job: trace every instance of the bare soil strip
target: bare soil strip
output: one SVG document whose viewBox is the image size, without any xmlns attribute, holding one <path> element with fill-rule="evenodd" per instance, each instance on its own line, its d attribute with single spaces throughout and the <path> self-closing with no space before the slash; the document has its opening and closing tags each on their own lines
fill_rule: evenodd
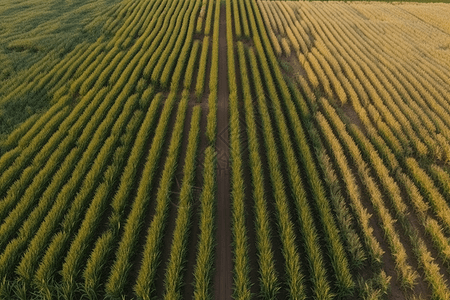
<svg viewBox="0 0 450 300">
<path fill-rule="evenodd" d="M 228 97 L 229 93 L 227 75 L 226 22 L 225 7 L 222 3 L 220 13 L 219 44 L 219 61 L 217 119 L 217 129 L 220 136 L 217 140 L 216 145 L 218 161 L 217 162 L 217 221 L 216 254 L 215 263 L 216 271 L 214 281 L 214 299 L 218 300 L 225 299 L 231 299 L 232 291 L 232 259 L 231 236 L 231 214 L 230 191 L 229 149 L 228 139 Z"/>
</svg>

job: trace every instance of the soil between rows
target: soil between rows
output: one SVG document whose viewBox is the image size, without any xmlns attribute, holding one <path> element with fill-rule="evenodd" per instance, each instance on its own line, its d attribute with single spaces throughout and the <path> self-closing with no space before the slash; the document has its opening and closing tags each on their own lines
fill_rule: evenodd
<svg viewBox="0 0 450 300">
<path fill-rule="evenodd" d="M 231 299 L 232 293 L 232 258 L 231 235 L 231 221 L 230 182 L 228 130 L 228 94 L 229 96 L 227 73 L 227 53 L 225 5 L 221 3 L 219 33 L 219 59 L 218 92 L 217 115 L 217 132 L 222 134 L 216 141 L 217 159 L 217 219 L 216 246 L 214 286 L 214 300 Z"/>
</svg>

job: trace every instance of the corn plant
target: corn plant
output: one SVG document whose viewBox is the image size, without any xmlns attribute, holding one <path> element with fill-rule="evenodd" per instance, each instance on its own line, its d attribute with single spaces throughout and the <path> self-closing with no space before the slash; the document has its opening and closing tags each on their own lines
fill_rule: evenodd
<svg viewBox="0 0 450 300">
<path fill-rule="evenodd" d="M 215 219 L 215 200 L 214 202 L 216 191 L 216 153 L 213 147 L 209 146 L 205 151 L 204 168 L 204 178 L 202 192 L 200 198 L 200 209 L 199 213 L 200 217 L 199 226 L 200 232 L 195 265 L 194 270 L 194 294 L 193 298 L 197 300 L 203 299 L 205 300 L 211 298 L 212 283 L 214 256 Z"/>
<path fill-rule="evenodd" d="M 160 157 L 162 146 L 167 128 L 169 117 L 173 107 L 176 98 L 176 94 L 170 94 L 165 105 L 153 139 L 152 146 L 148 155 L 146 164 L 144 168 L 143 175 L 138 190 L 137 196 L 131 207 L 131 211 L 126 221 L 123 235 L 120 241 L 112 267 L 105 288 L 107 296 L 112 297 L 118 297 L 120 296 L 127 281 L 127 275 L 130 268 L 130 258 L 133 253 L 136 242 L 136 234 L 142 219 L 149 200 L 151 185 L 153 179 L 155 175 L 156 163 Z"/>
<path fill-rule="evenodd" d="M 206 69 L 208 58 L 208 53 L 209 43 L 210 39 L 209 36 L 205 36 L 202 42 L 202 48 L 200 56 L 196 86 L 195 87 L 195 94 L 197 98 L 198 102 L 199 101 L 204 92 L 204 83 L 206 76 Z"/>
<path fill-rule="evenodd" d="M 254 110 L 251 99 L 251 93 L 243 43 L 238 42 L 239 67 L 241 74 L 243 90 L 243 95 L 245 106 L 245 118 L 247 126 L 247 133 L 249 142 L 250 160 L 250 164 L 253 186 L 253 196 L 255 204 L 254 210 L 255 212 L 255 223 L 257 238 L 258 261 L 259 267 L 261 295 L 264 299 L 274 299 L 279 291 L 279 282 L 275 267 L 274 256 L 271 241 L 271 232 L 268 220 L 269 216 L 267 205 L 267 200 L 265 194 L 263 172 L 259 150 Z"/>
<path fill-rule="evenodd" d="M 181 100 L 178 106 L 177 116 L 172 134 L 168 151 L 168 155 L 165 163 L 155 200 L 156 204 L 155 213 L 147 231 L 146 243 L 144 247 L 143 254 L 142 266 L 139 271 L 134 290 L 137 296 L 141 299 L 150 299 L 152 290 L 155 287 L 151 284 L 154 280 L 159 262 L 160 249 L 166 225 L 167 214 L 170 203 L 170 189 L 173 181 L 181 143 L 188 99 L 186 97 Z"/>
</svg>

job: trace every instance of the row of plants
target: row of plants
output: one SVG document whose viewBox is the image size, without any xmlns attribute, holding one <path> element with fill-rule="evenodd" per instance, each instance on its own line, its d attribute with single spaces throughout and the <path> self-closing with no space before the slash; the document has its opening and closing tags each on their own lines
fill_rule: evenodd
<svg viewBox="0 0 450 300">
<path fill-rule="evenodd" d="M 192 40 L 193 32 L 193 23 L 189 20 L 195 20 L 192 16 L 196 16 L 200 5 L 200 1 L 190 1 L 189 5 L 185 11 L 182 11 L 183 15 L 183 18 L 178 18 L 174 30 L 170 36 L 170 38 L 165 46 L 161 45 L 158 47 L 163 47 L 164 50 L 159 58 L 157 64 L 152 68 L 151 79 L 153 82 L 157 81 L 161 82 L 163 86 L 167 85 L 170 77 L 171 69 L 179 56 L 180 51 L 187 35 L 189 36 L 186 42 L 190 45 Z M 165 36 L 169 36 L 167 32 Z"/>
<path fill-rule="evenodd" d="M 425 280 L 429 282 L 435 296 L 444 296 L 448 294 L 448 290 L 439 271 L 439 267 L 430 260 L 431 257 L 428 248 L 420 237 L 417 229 L 412 227 L 411 224 L 407 206 L 401 196 L 401 192 L 398 184 L 389 174 L 389 172 L 378 155 L 376 150 L 370 142 L 356 126 L 351 126 L 350 133 L 355 136 L 358 144 L 364 154 L 368 159 L 383 187 L 387 194 L 404 230 L 407 234 L 413 247 L 417 259 L 421 268 L 426 273 Z M 424 201 L 417 188 L 408 176 L 399 171 L 396 174 L 397 181 L 403 185 L 406 190 L 413 205 L 414 209 L 428 234 L 429 234 L 437 247 L 442 253 L 446 253 L 450 247 L 443 234 L 443 230 L 439 224 L 432 218 L 427 215 L 428 206 Z"/>
<path fill-rule="evenodd" d="M 136 96 L 133 101 L 127 102 L 125 97 L 122 101 L 117 101 L 111 108 L 106 116 L 98 127 L 94 134 L 90 134 L 91 139 L 86 149 L 77 163 L 71 177 L 66 181 L 54 200 L 54 202 L 38 229 L 32 237 L 23 255 L 17 268 L 17 273 L 26 282 L 35 278 L 39 278 L 37 270 L 44 270 L 47 265 L 50 270 L 48 274 L 52 271 L 51 265 L 52 259 L 52 250 L 48 249 L 49 244 L 56 244 L 56 241 L 52 238 L 57 231 L 71 230 L 74 220 L 78 218 L 87 200 L 92 194 L 94 188 L 101 176 L 107 160 L 103 161 L 102 158 L 108 158 L 112 154 L 110 148 L 114 146 L 119 140 L 121 130 L 123 130 L 131 115 L 132 110 L 120 112 L 123 107 L 129 108 L 136 104 Z M 36 284 L 43 284 L 40 286 L 45 286 L 50 282 L 35 280 Z M 109 131 L 115 130 L 114 134 L 108 137 Z M 117 120 L 117 125 L 113 126 L 113 120 Z M 68 201 L 73 198 L 73 203 Z M 90 164 L 96 164 L 92 168 Z M 50 279 L 50 276 L 44 279 Z"/>
<path fill-rule="evenodd" d="M 364 160 L 357 145 L 351 137 L 345 130 L 343 122 L 339 120 L 337 115 L 333 108 L 323 99 L 321 100 L 327 118 L 332 124 L 346 149 L 350 155 L 358 170 L 358 174 L 367 191 L 371 195 L 370 199 L 375 210 L 378 214 L 379 219 L 388 243 L 396 265 L 396 270 L 400 278 L 402 286 L 413 288 L 416 283 L 418 275 L 408 261 L 408 257 L 405 248 L 394 225 L 394 219 L 387 208 L 382 198 L 380 189 L 373 178 L 368 171 L 368 165 Z M 392 205 L 398 215 L 405 213 L 406 207 L 404 203 L 399 195 L 399 191 L 392 179 L 389 182 L 389 176 L 382 182 L 387 190 L 387 196 L 391 199 Z M 321 117 L 321 122 L 325 125 Z"/>
<path fill-rule="evenodd" d="M 174 0 L 171 4 L 166 14 L 161 15 L 158 19 L 158 25 L 161 26 L 159 30 L 155 28 L 151 30 L 152 33 L 149 40 L 150 46 L 146 49 L 141 49 L 148 53 L 148 59 L 145 64 L 145 68 L 143 70 L 143 77 L 146 79 L 150 79 L 153 71 L 159 59 L 163 53 L 166 47 L 174 32 L 179 30 L 183 19 L 182 17 L 186 11 L 190 3 L 184 3 Z"/>
<path fill-rule="evenodd" d="M 200 124 L 201 110 L 200 106 L 195 106 L 192 111 L 190 130 L 188 138 L 188 144 L 184 161 L 183 176 L 179 198 L 177 205 L 177 216 L 175 222 L 175 227 L 172 240 L 167 268 L 165 275 L 165 290 L 164 299 L 182 299 L 181 288 L 183 285 L 184 271 L 188 249 L 188 240 L 191 226 L 191 219 L 193 211 L 193 195 L 192 197 L 196 169 L 199 169 L 196 165 L 197 159 L 197 151 L 200 133 Z"/>
<path fill-rule="evenodd" d="M 165 104 L 152 141 L 151 147 L 147 156 L 145 166 L 140 180 L 136 197 L 131 205 L 130 212 L 125 221 L 122 235 L 116 251 L 115 256 L 105 287 L 106 295 L 112 297 L 120 297 L 126 285 L 129 271 L 131 267 L 130 260 L 136 250 L 136 246 L 139 230 L 150 200 L 152 184 L 155 179 L 156 169 L 158 165 L 157 163 L 160 159 L 164 140 L 166 139 L 168 124 L 173 107 L 175 106 L 176 94 L 171 93 L 165 101 Z M 116 225 L 120 224 L 120 219 L 116 221 Z"/>
<path fill-rule="evenodd" d="M 200 42 L 193 42 L 194 26 L 201 2 L 157 1 L 141 1 L 117 6 L 116 19 L 106 25 L 114 36 L 110 39 L 102 38 L 91 44 L 83 44 L 58 64 L 59 70 L 54 71 L 53 76 L 39 77 L 37 83 L 28 87 L 35 92 L 45 91 L 54 96 L 54 106 L 41 117 L 24 124 L 7 143 L 2 143 L 2 163 L 8 172 L 1 175 L 5 180 L 4 195 L 8 197 L 0 201 L 5 214 L 0 227 L 5 231 L 1 257 L 9 262 L 3 268 L 10 266 L 2 278 L 22 281 L 24 289 L 37 289 L 42 296 L 49 297 L 57 292 L 68 298 L 78 297 L 80 282 L 84 280 L 83 292 L 91 298 L 104 294 L 101 282 L 105 281 L 106 261 L 113 257 L 112 270 L 106 279 L 105 292 L 112 297 L 123 293 L 127 272 L 114 271 L 124 265 L 128 267 L 135 253 L 122 254 L 133 241 L 119 242 L 117 257 L 112 243 L 118 242 L 124 231 L 123 240 L 135 235 L 132 227 L 133 207 L 126 221 L 127 201 L 131 195 L 129 189 L 138 174 L 137 165 L 143 156 L 142 151 L 153 133 L 140 131 L 136 141 L 132 138 L 141 124 L 147 107 L 152 103 L 151 120 L 146 117 L 147 131 L 155 123 L 162 94 L 153 99 L 154 88 L 146 89 L 147 81 L 141 77 L 149 67 L 153 74 L 159 65 L 158 77 L 170 78 L 173 83 L 172 73 L 182 75 L 186 62 L 191 71 L 189 76 L 185 76 L 186 86 L 194 71 L 197 57 L 187 60 L 193 43 L 199 51 Z M 150 161 L 160 156 L 171 110 L 177 98 L 176 94 L 172 94 L 165 100 L 167 108 L 161 112 L 161 122 L 155 132 Z M 215 23 L 213 55 L 218 67 L 218 19 Z M 107 230 L 99 234 L 94 229 L 108 216 Z M 108 199 L 118 189 L 107 215 L 103 215 Z M 123 158 L 135 142 L 123 175 L 120 173 L 125 163 Z M 169 190 L 172 175 L 168 177 L 167 184 L 161 190 Z M 61 275 L 61 282 L 53 280 L 58 270 Z M 105 127 L 110 120 L 115 120 L 115 127 Z M 179 61 L 180 57 L 184 63 L 170 66 L 170 62 Z M 184 93 L 183 100 L 187 108 L 188 93 Z M 158 223 L 164 225 L 164 211 Z M 215 15 L 219 15 L 220 7 L 217 3 Z M 210 125 L 211 141 L 215 129 Z M 19 235 L 9 239 L 18 228 Z M 217 87 L 217 76 L 211 86 Z M 119 175 L 121 184 L 115 188 Z M 14 194 L 12 184 L 19 189 Z M 175 170 L 175 160 L 170 169 Z M 183 124 L 178 126 L 182 133 Z M 143 201 L 149 202 L 146 195 Z M 69 84 L 60 84 L 63 80 Z M 16 275 L 13 266 L 17 266 Z M 31 167 L 26 167 L 32 161 Z"/>
<path fill-rule="evenodd" d="M 175 51 L 170 54 L 168 61 L 163 70 L 161 76 L 160 81 L 162 86 L 166 88 L 170 83 L 172 88 L 177 89 L 179 84 L 180 78 L 185 68 L 186 62 L 190 53 L 190 50 L 193 46 L 193 36 L 195 28 L 196 18 L 195 18 L 200 7 L 201 2 L 197 1 L 192 11 L 190 16 L 186 14 L 185 18 L 189 17 L 189 22 L 187 26 L 184 22 L 183 27 L 187 27 L 186 35 L 186 39 L 184 41 L 179 36 L 176 45 L 175 43 L 174 49 L 179 49 L 179 52 Z M 192 77 L 193 72 L 191 70 L 187 70 L 185 78 L 188 77 Z"/>
<path fill-rule="evenodd" d="M 66 136 L 60 143 L 52 154 L 48 157 L 46 152 L 53 143 L 47 143 L 38 154 L 48 161 L 45 168 L 39 168 L 43 162 L 33 166 L 33 164 L 25 169 L 29 174 L 34 175 L 33 179 L 27 180 L 27 176 L 21 176 L 15 183 L 16 188 L 14 191 L 14 185 L 9 189 L 14 192 L 7 194 L 2 200 L 2 207 L 6 207 L 9 210 L 4 212 L 4 219 L 0 227 L 0 232 L 2 232 L 2 237 L 0 242 L 1 248 L 6 244 L 14 231 L 20 226 L 26 215 L 39 199 L 46 199 L 40 201 L 44 211 L 60 188 L 70 175 L 73 169 L 76 160 L 80 158 L 83 147 L 77 148 L 70 150 L 68 146 L 76 142 L 77 135 L 81 134 L 80 138 L 84 135 L 92 134 L 92 131 L 87 130 L 82 132 L 83 127 L 86 127 L 89 122 L 94 122 L 96 125 L 89 128 L 93 128 L 100 123 L 101 117 L 92 119 L 95 110 L 99 108 L 101 97 L 103 93 L 99 93 L 97 98 L 86 97 L 84 105 L 89 103 L 84 112 L 76 117 L 80 110 L 75 110 L 71 116 L 75 122 L 70 129 L 63 125 L 67 120 L 70 125 L 70 119 L 68 116 L 61 126 L 59 131 L 54 135 L 66 135 L 68 130 L 72 134 Z M 53 180 L 47 189 L 43 192 L 44 184 L 56 170 L 58 173 L 58 180 Z M 24 185 L 24 191 L 23 196 L 19 191 L 22 189 L 20 184 Z M 106 110 L 109 106 L 106 102 L 101 108 Z M 100 117 L 103 110 L 99 110 Z M 34 161 L 39 157 L 35 156 Z M 84 106 L 80 104 L 80 109 Z"/>
<path fill-rule="evenodd" d="M 269 174 L 272 187 L 275 209 L 276 207 L 276 218 L 282 246 L 282 251 L 285 261 L 286 283 L 290 295 L 302 300 L 305 296 L 304 278 L 301 269 L 300 259 L 296 235 L 294 230 L 293 217 L 288 204 L 287 198 L 287 194 L 278 156 L 278 148 L 275 141 L 274 132 L 266 102 L 266 98 L 257 60 L 254 50 L 250 49 L 249 54 L 250 67 L 255 88 L 255 96 L 257 100 L 259 113 L 261 117 L 261 122 L 263 129 L 263 135 L 268 165 Z"/>
<path fill-rule="evenodd" d="M 301 110 L 303 116 L 307 116 L 308 112 L 304 104 L 304 101 L 295 87 L 291 85 L 292 95 L 283 79 L 280 71 L 276 63 L 276 58 L 272 51 L 267 51 L 269 57 L 268 61 L 272 63 L 273 69 L 277 83 L 281 90 L 281 98 L 284 102 L 291 128 L 294 128 L 294 144 L 299 148 L 300 160 L 306 170 L 308 183 L 313 192 L 314 202 L 313 207 L 319 211 L 319 219 L 325 234 L 331 260 L 335 273 L 337 284 L 337 289 L 342 296 L 351 292 L 353 285 L 352 277 L 348 270 L 348 263 L 344 249 L 338 233 L 328 201 L 325 199 L 325 195 L 318 172 L 315 165 L 299 116 L 295 113 L 296 109 L 295 103 Z M 302 230 L 305 234 L 304 242 L 308 253 L 313 286 L 313 293 L 319 298 L 327 294 L 329 287 L 323 271 L 324 267 L 321 256 L 322 254 L 316 250 L 314 246 L 318 241 L 317 233 L 315 234 L 314 221 L 311 217 L 311 211 L 308 212 L 308 205 L 305 198 L 300 197 L 297 207 L 302 220 L 305 224 Z M 281 112 L 282 108 L 276 101 L 276 92 L 272 92 L 271 97 L 275 110 Z M 264 52 L 260 50 L 261 59 L 261 63 L 265 69 L 264 74 L 270 74 L 268 66 L 264 67 L 265 61 Z M 279 120 L 279 129 L 283 132 L 283 118 L 280 112 L 276 114 L 280 114 Z M 285 156 L 289 156 L 289 145 L 284 146 Z M 256 16 L 261 29 L 263 25 L 262 19 L 259 15 Z M 269 41 L 266 35 L 263 35 L 263 42 L 268 45 Z M 290 179 L 298 185 L 303 185 L 300 180 Z M 266 82 L 271 82 L 270 78 L 266 77 Z M 294 166 L 294 161 L 287 164 Z M 297 170 L 291 174 L 299 174 Z M 281 140 L 288 140 L 284 138 Z"/>
<path fill-rule="evenodd" d="M 198 101 L 200 101 L 202 96 L 203 96 L 206 77 L 207 72 L 208 54 L 210 41 L 210 37 L 206 35 L 203 39 L 198 69 L 198 73 L 197 78 L 195 89 L 195 94 L 197 98 Z"/>
<path fill-rule="evenodd" d="M 199 40 L 195 40 L 192 45 L 192 48 L 189 54 L 189 58 L 185 71 L 185 75 L 183 83 L 183 88 L 186 90 L 190 90 L 192 84 L 193 78 L 192 74 L 194 74 L 194 69 L 196 66 L 199 51 L 201 43 Z M 178 78 L 181 78 L 183 70 L 180 66 L 180 68 L 176 67 L 178 68 L 175 70 L 171 85 L 171 90 L 177 90 L 178 87 L 180 83 Z"/>
<path fill-rule="evenodd" d="M 107 260 L 112 251 L 113 243 L 117 241 L 121 226 L 125 219 L 124 211 L 127 206 L 127 201 L 133 191 L 129 188 L 137 179 L 138 168 L 139 164 L 145 156 L 144 150 L 147 140 L 153 141 L 155 128 L 158 123 L 158 119 L 159 108 L 163 99 L 162 94 L 157 94 L 152 100 L 140 129 L 139 129 L 124 170 L 120 178 L 117 191 L 110 202 L 111 212 L 108 218 L 106 229 L 97 239 L 94 243 L 82 275 L 84 281 L 83 292 L 91 298 L 95 298 L 99 293 L 103 271 Z M 164 104 L 165 111 L 169 110 L 170 102 Z M 145 93 L 151 99 L 153 92 Z M 166 115 L 169 113 L 162 110 L 161 115 Z"/>
<path fill-rule="evenodd" d="M 219 35 L 220 13 L 220 1 L 215 1 L 214 4 L 215 4 L 214 15 L 212 43 L 211 64 L 209 83 L 208 108 L 207 122 L 206 129 L 206 134 L 209 144 L 214 144 L 216 140 L 217 130 L 217 110 L 218 88 L 219 66 Z M 205 33 L 206 35 L 206 28 Z"/>
<path fill-rule="evenodd" d="M 217 154 L 213 146 L 208 146 L 204 152 L 203 175 L 203 183 L 200 201 L 199 216 L 200 214 L 199 226 L 200 234 L 199 232 L 196 260 L 194 270 L 194 293 L 193 298 L 197 300 L 206 300 L 212 298 L 212 284 L 214 273 L 214 255 L 216 230 L 216 196 L 216 166 Z"/>
<path fill-rule="evenodd" d="M 167 216 L 170 204 L 171 188 L 173 182 L 181 145 L 182 138 L 184 127 L 184 123 L 188 101 L 188 97 L 183 97 L 178 105 L 177 117 L 173 129 L 167 155 L 155 199 L 153 199 L 156 205 L 152 220 L 147 229 L 145 245 L 142 252 L 142 260 L 134 288 L 137 297 L 141 299 L 150 299 L 154 285 L 156 274 L 160 261 L 161 246 L 167 222 Z"/>
<path fill-rule="evenodd" d="M 246 129 L 248 140 L 249 161 L 252 179 L 252 193 L 254 201 L 255 225 L 259 272 L 260 290 L 260 295 L 265 299 L 271 299 L 275 298 L 280 288 L 280 284 L 275 267 L 274 253 L 271 239 L 272 235 L 269 221 L 270 215 L 268 208 L 266 192 L 264 186 L 263 168 L 259 152 L 260 146 L 258 140 L 258 135 L 250 85 L 250 81 L 245 54 L 245 50 L 241 41 L 237 43 L 238 49 L 239 65 L 242 81 L 242 89 L 245 112 Z"/>
<path fill-rule="evenodd" d="M 233 277 L 234 287 L 234 297 L 238 299 L 251 299 L 249 273 L 248 242 L 246 223 L 245 225 L 246 213 L 245 215 L 246 207 L 245 203 L 246 197 L 244 188 L 243 163 L 242 156 L 239 103 L 235 59 L 235 45 L 233 37 L 233 29 L 231 0 L 226 0 L 226 25 L 227 53 L 229 96 L 229 137 L 230 145 L 229 150 L 230 154 L 231 182 L 232 215 L 231 220 L 234 245 L 233 249 L 234 255 Z M 239 15 L 234 15 L 235 18 L 239 18 Z"/>
<path fill-rule="evenodd" d="M 436 134 L 436 125 L 445 128 L 443 123 L 431 121 L 428 115 L 423 114 L 413 98 L 414 92 L 409 86 L 406 90 L 400 82 L 406 77 L 393 69 L 401 67 L 398 63 L 394 64 L 392 56 L 383 56 L 375 52 L 384 38 L 375 34 L 369 24 L 364 23 L 362 30 L 377 41 L 375 47 L 370 46 L 366 57 L 361 59 L 365 62 L 356 64 L 346 57 L 348 51 L 360 52 L 359 45 L 369 47 L 369 42 L 359 43 L 354 28 L 344 24 L 340 31 L 335 25 L 331 26 L 327 23 L 320 23 L 316 21 L 331 16 L 329 9 L 321 10 L 312 6 L 310 10 L 297 10 L 309 23 L 311 32 L 324 40 L 316 43 L 317 48 L 311 50 L 318 59 L 320 54 L 325 59 L 322 68 L 327 61 L 331 71 L 336 74 L 364 126 L 363 132 L 354 124 L 349 127 L 349 132 L 356 140 L 356 144 L 364 150 L 364 156 L 370 163 L 359 171 L 361 181 L 371 185 L 372 199 L 380 199 L 374 195 L 386 194 L 390 204 L 410 242 L 413 246 L 413 252 L 419 263 L 419 267 L 425 272 L 425 280 L 429 282 L 433 293 L 437 297 L 446 295 L 446 287 L 439 272 L 439 266 L 436 264 L 423 240 L 419 238 L 417 229 L 411 226 L 403 196 L 400 191 L 400 185 L 409 192 L 409 198 L 423 225 L 439 251 L 444 254 L 448 246 L 439 223 L 429 216 L 427 203 L 423 201 L 419 191 L 407 175 L 399 171 L 400 165 L 412 165 L 410 157 L 408 163 L 404 162 L 403 156 L 410 140 L 415 152 L 422 156 L 426 155 L 440 159 L 444 157 L 437 141 L 441 138 L 444 149 L 446 141 L 440 134 Z M 366 96 L 376 94 L 372 91 L 366 94 L 367 84 L 361 81 L 361 73 L 358 67 L 369 72 L 371 82 L 381 94 L 385 103 L 371 104 Z M 381 118 L 386 121 L 394 115 L 409 135 L 407 141 L 397 142 L 391 131 L 392 123 L 384 123 Z M 328 106 L 327 120 L 338 120 L 336 112 L 331 110 L 327 103 L 323 108 Z M 303 80 L 301 84 L 309 98 L 316 98 L 311 91 L 308 92 L 309 84 Z M 349 19 L 357 16 L 342 8 L 338 9 Z M 345 38 L 353 39 L 352 45 L 349 49 L 341 46 L 347 43 Z M 413 276 L 405 276 L 410 279 L 401 281 L 407 285 L 412 282 Z M 383 65 L 372 64 L 371 59 L 381 60 Z M 314 99 L 310 103 L 310 107 L 317 109 L 317 105 Z M 340 134 L 346 130 L 341 126 L 335 130 Z M 370 181 L 369 168 L 376 176 Z M 300 62 L 310 61 L 300 54 Z M 349 80 L 344 80 L 342 72 L 347 74 Z M 391 115 L 386 114 L 387 110 L 396 112 Z M 405 98 L 410 100 L 408 105 L 404 102 Z M 444 190 L 435 189 L 436 194 Z M 438 183 L 438 176 L 432 178 Z M 389 244 L 395 241 L 387 238 Z M 326 118 L 320 117 L 323 124 Z M 396 260 L 402 255 L 395 255 Z M 356 161 L 364 161 L 360 157 Z M 389 174 L 396 174 L 393 178 Z M 445 254 L 439 255 L 445 258 Z M 425 171 L 422 175 L 427 176 Z M 433 173 L 429 168 L 428 172 Z M 438 194 L 434 195 L 439 199 Z"/>
</svg>

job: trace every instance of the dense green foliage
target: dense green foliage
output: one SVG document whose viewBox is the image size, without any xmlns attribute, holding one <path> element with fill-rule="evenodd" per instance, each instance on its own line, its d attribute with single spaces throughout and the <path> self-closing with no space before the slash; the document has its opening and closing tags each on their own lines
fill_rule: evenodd
<svg viewBox="0 0 450 300">
<path fill-rule="evenodd" d="M 296 2 L 248 0 L 140 0 L 4 1 L 0 4 L 0 299 L 212 299 L 224 291 L 236 299 L 389 299 L 395 297 L 449 299 L 450 289 L 445 271 L 450 261 L 450 104 L 448 27 L 438 11 L 450 11 L 444 4 L 416 7 L 412 4 Z M 226 249 L 216 248 L 231 239 Z M 401 60 L 400 53 L 413 62 Z"/>
</svg>

